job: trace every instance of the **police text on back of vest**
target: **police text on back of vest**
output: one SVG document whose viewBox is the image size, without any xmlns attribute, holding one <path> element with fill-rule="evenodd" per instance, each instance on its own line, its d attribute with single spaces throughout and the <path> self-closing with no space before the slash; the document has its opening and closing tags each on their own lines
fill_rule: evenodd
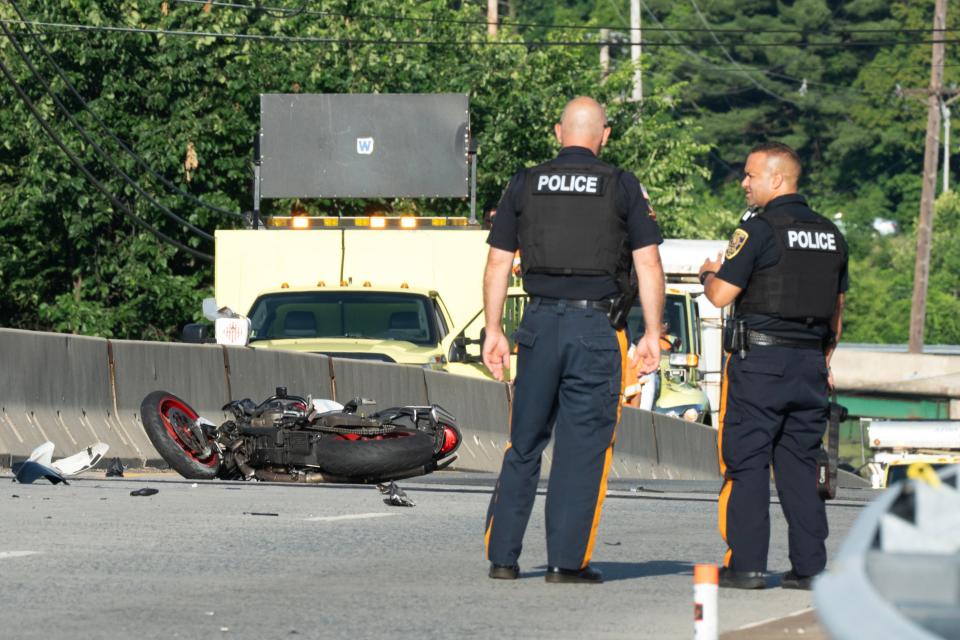
<svg viewBox="0 0 960 640">
<path fill-rule="evenodd" d="M 546 193 L 554 193 L 596 195 L 600 193 L 602 186 L 602 176 L 577 174 L 543 174 L 538 177 L 535 193 L 541 194 Z"/>
</svg>

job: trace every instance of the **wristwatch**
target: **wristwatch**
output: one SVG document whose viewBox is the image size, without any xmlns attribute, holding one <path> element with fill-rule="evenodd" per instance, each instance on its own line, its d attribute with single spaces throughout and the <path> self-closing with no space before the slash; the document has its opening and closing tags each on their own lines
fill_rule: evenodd
<svg viewBox="0 0 960 640">
<path fill-rule="evenodd" d="M 698 277 L 701 284 L 705 286 L 705 281 L 709 275 L 716 275 L 716 272 L 711 270 L 706 270 L 700 273 Z"/>
</svg>

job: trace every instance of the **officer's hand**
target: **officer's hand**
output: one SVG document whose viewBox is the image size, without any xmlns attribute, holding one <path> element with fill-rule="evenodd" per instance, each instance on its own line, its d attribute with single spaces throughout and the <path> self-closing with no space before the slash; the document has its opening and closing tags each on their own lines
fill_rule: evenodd
<svg viewBox="0 0 960 640">
<path fill-rule="evenodd" d="M 835 388 L 834 378 L 831 369 L 828 364 L 827 368 L 828 376 L 827 380 L 828 384 L 828 390 L 832 392 Z"/>
<path fill-rule="evenodd" d="M 645 375 L 657 370 L 660 364 L 660 352 L 659 335 L 655 333 L 645 333 L 643 337 L 638 341 L 632 360 L 632 365 L 637 367 L 640 375 Z"/>
<path fill-rule="evenodd" d="M 503 381 L 504 377 L 504 369 L 509 367 L 509 345 L 506 336 L 500 331 L 487 331 L 486 333 L 482 351 L 482 356 L 484 364 L 497 381 Z"/>
<path fill-rule="evenodd" d="M 702 274 L 703 272 L 708 271 L 712 271 L 716 273 L 722 265 L 722 254 L 718 253 L 715 260 L 711 260 L 710 258 L 706 258 L 704 262 L 699 269 L 698 273 Z"/>
</svg>

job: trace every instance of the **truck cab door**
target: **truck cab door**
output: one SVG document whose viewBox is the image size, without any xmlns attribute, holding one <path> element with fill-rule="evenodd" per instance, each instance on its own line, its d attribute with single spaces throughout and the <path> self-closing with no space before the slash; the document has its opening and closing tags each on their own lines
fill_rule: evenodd
<svg viewBox="0 0 960 640">
<path fill-rule="evenodd" d="M 463 325 L 455 329 L 444 339 L 443 348 L 448 361 L 447 370 L 452 373 L 474 377 L 493 378 L 482 362 L 482 346 L 485 335 L 483 309 L 481 308 Z M 519 323 L 528 298 L 526 294 L 520 287 L 511 287 L 506 298 L 502 322 L 510 347 L 510 366 L 505 376 L 505 381 L 510 381 L 516 369 L 516 346 L 511 338 Z"/>
</svg>

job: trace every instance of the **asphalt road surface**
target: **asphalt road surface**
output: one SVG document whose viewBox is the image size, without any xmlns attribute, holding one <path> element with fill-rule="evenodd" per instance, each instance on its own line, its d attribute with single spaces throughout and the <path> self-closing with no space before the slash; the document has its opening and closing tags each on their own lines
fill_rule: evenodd
<svg viewBox="0 0 960 640">
<path fill-rule="evenodd" d="M 521 561 L 521 579 L 512 582 L 487 579 L 483 548 L 483 518 L 494 479 L 492 475 L 445 473 L 399 483 L 416 504 L 413 508 L 387 506 L 375 486 L 304 486 L 234 482 L 191 482 L 167 473 L 109 479 L 94 471 L 63 485 L 12 483 L 6 472 L 0 504 L 0 637 L 21 639 L 170 638 L 234 639 L 334 638 L 692 638 L 692 565 L 701 562 L 719 562 L 725 549 L 716 530 L 717 483 L 652 481 L 611 483 L 592 561 L 607 577 L 604 585 L 556 585 L 544 583 L 545 553 L 542 493 L 535 507 Z M 728 632 L 752 626 L 754 639 L 759 623 L 796 614 L 812 607 L 811 593 L 779 589 L 775 574 L 767 591 L 720 591 L 720 631 Z M 847 491 L 828 507 L 831 551 L 835 550 L 872 491 Z M 788 570 L 785 521 L 774 503 L 770 572 Z M 160 490 L 150 497 L 129 495 L 142 487 Z"/>
</svg>

